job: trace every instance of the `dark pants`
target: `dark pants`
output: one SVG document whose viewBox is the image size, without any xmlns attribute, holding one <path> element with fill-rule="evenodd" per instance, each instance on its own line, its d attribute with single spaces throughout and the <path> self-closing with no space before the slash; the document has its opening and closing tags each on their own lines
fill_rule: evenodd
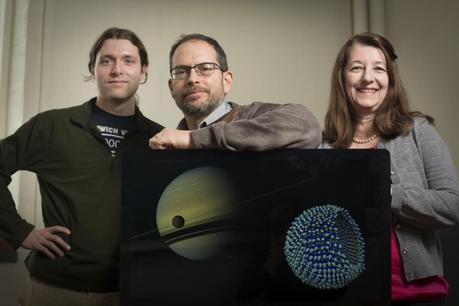
<svg viewBox="0 0 459 306">
<path fill-rule="evenodd" d="M 21 306 L 120 306 L 119 297 L 119 292 L 102 293 L 84 292 L 79 292 L 56 287 L 44 283 L 34 278 L 29 278 L 26 282 L 23 288 L 19 301 Z"/>
</svg>

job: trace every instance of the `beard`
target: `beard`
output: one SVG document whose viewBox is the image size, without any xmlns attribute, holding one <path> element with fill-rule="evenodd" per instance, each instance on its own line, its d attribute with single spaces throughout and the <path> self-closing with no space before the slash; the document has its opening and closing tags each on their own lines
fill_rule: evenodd
<svg viewBox="0 0 459 306">
<path fill-rule="evenodd" d="M 195 86 L 186 91 L 181 97 L 175 100 L 177 105 L 186 117 L 198 118 L 202 119 L 206 117 L 212 113 L 223 101 L 225 95 L 214 96 L 210 94 L 210 91 L 204 88 L 198 87 Z M 198 102 L 195 100 L 190 100 L 186 101 L 186 96 L 194 92 L 206 92 L 209 96 L 209 100 L 202 102 Z"/>
</svg>

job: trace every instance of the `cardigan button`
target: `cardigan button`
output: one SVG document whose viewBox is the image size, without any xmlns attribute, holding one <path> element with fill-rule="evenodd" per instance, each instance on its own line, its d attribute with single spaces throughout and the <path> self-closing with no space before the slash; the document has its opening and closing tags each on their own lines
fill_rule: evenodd
<svg viewBox="0 0 459 306">
<path fill-rule="evenodd" d="M 402 251 L 402 255 L 406 255 L 407 254 L 407 250 L 405 249 L 403 250 Z"/>
</svg>

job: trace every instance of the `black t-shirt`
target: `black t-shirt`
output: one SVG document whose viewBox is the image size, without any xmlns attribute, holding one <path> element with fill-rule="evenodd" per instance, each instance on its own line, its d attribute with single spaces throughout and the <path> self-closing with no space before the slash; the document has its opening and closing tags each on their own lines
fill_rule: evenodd
<svg viewBox="0 0 459 306">
<path fill-rule="evenodd" d="M 119 116 L 111 114 L 103 110 L 94 104 L 94 105 L 90 120 L 90 123 L 96 127 L 105 141 L 110 150 L 113 157 L 115 156 L 119 143 L 126 137 L 128 133 L 135 121 L 135 115 L 129 116 Z"/>
</svg>

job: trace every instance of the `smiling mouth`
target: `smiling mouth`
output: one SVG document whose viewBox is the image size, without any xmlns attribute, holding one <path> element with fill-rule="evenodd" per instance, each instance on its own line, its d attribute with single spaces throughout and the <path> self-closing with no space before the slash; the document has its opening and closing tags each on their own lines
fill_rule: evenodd
<svg viewBox="0 0 459 306">
<path fill-rule="evenodd" d="M 128 82 L 126 81 L 119 80 L 117 81 L 109 81 L 108 84 L 116 84 L 114 85 L 119 84 L 124 84 Z"/>
<path fill-rule="evenodd" d="M 359 91 L 358 92 L 366 94 L 370 94 L 374 93 L 378 91 L 377 89 L 369 88 L 361 88 L 357 90 Z"/>
</svg>

